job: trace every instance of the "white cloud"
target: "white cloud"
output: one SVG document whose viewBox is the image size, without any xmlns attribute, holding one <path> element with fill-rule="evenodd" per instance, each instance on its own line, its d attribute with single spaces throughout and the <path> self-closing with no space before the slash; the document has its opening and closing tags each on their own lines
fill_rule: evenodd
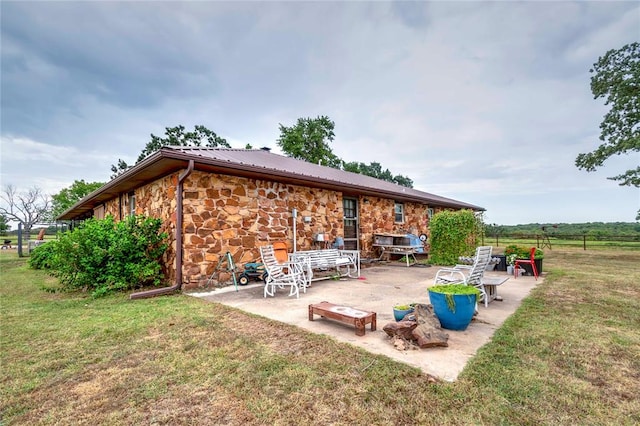
<svg viewBox="0 0 640 426">
<path fill-rule="evenodd" d="M 83 150 L 70 146 L 56 146 L 20 137 L 2 136 L 0 140 L 2 148 L 2 170 L 0 174 L 3 186 L 11 184 L 22 189 L 35 186 L 40 187 L 44 193 L 54 194 L 71 185 L 75 179 L 83 179 L 89 181 L 107 181 L 109 177 L 108 173 L 109 167 L 110 155 L 89 149 Z"/>
<path fill-rule="evenodd" d="M 235 146 L 270 146 L 277 152 L 278 124 L 293 125 L 299 117 L 327 115 L 336 122 L 335 153 L 346 161 L 377 162 L 395 174 L 410 176 L 418 189 L 484 206 L 498 223 L 522 223 L 535 211 L 539 220 L 564 214 L 566 223 L 591 215 L 592 220 L 618 220 L 622 211 L 632 221 L 639 203 L 632 191 L 606 179 L 638 164 L 637 158 L 611 159 L 600 172 L 587 173 L 574 167 L 575 156 L 598 147 L 599 124 L 606 109 L 601 101 L 594 101 L 589 89 L 589 67 L 608 50 L 640 38 L 640 5 L 624 2 L 342 2 L 234 3 L 230 2 L 134 3 L 3 3 L 2 26 L 2 181 L 40 182 L 54 192 L 78 179 L 105 181 L 118 157 L 133 163 L 151 135 L 163 135 L 165 127 L 205 125 Z M 609 200 L 612 194 L 626 194 L 614 203 L 603 202 L 593 210 L 594 199 Z"/>
</svg>

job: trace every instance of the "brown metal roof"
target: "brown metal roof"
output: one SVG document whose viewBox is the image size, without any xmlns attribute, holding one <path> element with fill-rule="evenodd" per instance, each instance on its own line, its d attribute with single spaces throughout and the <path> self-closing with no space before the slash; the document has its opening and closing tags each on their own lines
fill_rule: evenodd
<svg viewBox="0 0 640 426">
<path fill-rule="evenodd" d="M 363 175 L 318 165 L 276 154 L 266 150 L 228 149 L 188 147 L 164 147 L 100 188 L 85 197 L 58 217 L 59 221 L 83 218 L 91 215 L 93 209 L 106 201 L 173 172 L 186 168 L 189 160 L 194 160 L 196 170 L 206 171 L 245 177 L 263 179 L 340 191 L 350 195 L 366 195 L 393 199 L 397 201 L 409 201 L 450 208 L 465 208 L 479 211 L 486 210 L 481 207 L 448 198 L 406 187 Z"/>
</svg>

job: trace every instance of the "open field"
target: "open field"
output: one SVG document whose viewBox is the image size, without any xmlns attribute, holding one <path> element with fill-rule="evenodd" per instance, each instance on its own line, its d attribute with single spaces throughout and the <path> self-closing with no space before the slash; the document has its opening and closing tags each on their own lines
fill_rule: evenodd
<svg viewBox="0 0 640 426">
<path fill-rule="evenodd" d="M 548 242 L 553 250 L 579 249 L 584 250 L 601 250 L 605 249 L 622 250 L 640 250 L 640 242 L 636 237 L 601 239 L 599 240 L 592 237 L 575 236 L 574 238 L 550 237 Z M 518 237 L 500 236 L 496 241 L 496 237 L 484 237 L 484 244 L 494 246 L 494 252 L 502 252 L 507 245 L 514 244 L 520 246 L 536 246 L 548 251 L 548 244 L 546 248 L 543 239 L 534 237 L 526 238 Z"/>
<path fill-rule="evenodd" d="M 0 410 L 3 424 L 423 424 L 640 424 L 640 250 L 555 250 L 545 250 L 544 266 L 548 274 L 543 282 L 468 365 L 456 383 L 439 383 L 413 368 L 326 337 L 220 305 L 181 295 L 129 302 L 126 295 L 92 299 L 84 294 L 64 294 L 42 291 L 42 287 L 55 288 L 57 282 L 40 271 L 31 271 L 13 250 L 0 252 L 0 348 Z"/>
</svg>

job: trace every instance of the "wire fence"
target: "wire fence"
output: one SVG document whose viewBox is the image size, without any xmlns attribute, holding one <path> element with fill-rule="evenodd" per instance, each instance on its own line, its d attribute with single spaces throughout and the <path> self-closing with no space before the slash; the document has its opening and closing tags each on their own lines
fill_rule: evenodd
<svg viewBox="0 0 640 426">
<path fill-rule="evenodd" d="M 22 223 L 18 223 L 18 229 L 5 235 L 0 237 L 2 243 L 1 250 L 16 249 L 20 257 L 28 256 L 35 247 L 48 241 L 56 238 L 57 232 L 63 232 L 68 229 L 68 225 L 63 223 L 45 223 L 36 223 L 29 232 L 24 231 Z"/>
<path fill-rule="evenodd" d="M 552 249 L 555 247 L 578 248 L 585 250 L 594 250 L 607 248 L 634 249 L 640 250 L 640 235 L 601 235 L 579 234 L 567 235 L 532 234 L 528 235 L 520 234 L 495 234 L 483 236 L 483 244 L 491 244 L 497 247 L 503 247 L 514 244 L 517 245 L 528 245 L 535 246 L 541 249 Z"/>
</svg>

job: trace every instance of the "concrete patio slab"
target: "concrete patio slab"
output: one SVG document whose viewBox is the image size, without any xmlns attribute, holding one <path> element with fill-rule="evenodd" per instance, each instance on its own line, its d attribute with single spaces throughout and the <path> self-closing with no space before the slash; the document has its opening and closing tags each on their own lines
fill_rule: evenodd
<svg viewBox="0 0 640 426">
<path fill-rule="evenodd" d="M 543 282 L 543 278 L 525 277 L 511 278 L 498 287 L 498 295 L 503 299 L 492 301 L 488 307 L 479 304 L 479 313 L 465 331 L 444 330 L 449 334 L 449 346 L 445 348 L 415 349 L 400 351 L 394 348 L 390 339 L 383 330 L 384 325 L 394 321 L 392 306 L 396 304 L 429 303 L 427 287 L 432 286 L 437 267 L 407 266 L 397 263 L 389 263 L 363 269 L 360 279 L 325 280 L 316 282 L 297 298 L 288 296 L 288 290 L 281 290 L 273 297 L 263 298 L 263 285 L 259 283 L 239 287 L 239 292 L 232 286 L 205 292 L 189 294 L 213 302 L 220 303 L 275 320 L 298 326 L 315 333 L 325 334 L 339 340 L 417 367 L 427 373 L 448 381 L 454 381 L 477 350 L 490 340 L 496 329 L 515 311 L 522 301 L 537 284 Z M 313 321 L 308 321 L 308 305 L 324 301 L 339 304 L 377 313 L 377 330 L 372 332 L 367 325 L 365 336 L 356 336 L 354 327 L 332 320 L 318 317 Z M 489 277 L 507 277 L 506 272 L 491 271 L 484 274 Z"/>
</svg>

